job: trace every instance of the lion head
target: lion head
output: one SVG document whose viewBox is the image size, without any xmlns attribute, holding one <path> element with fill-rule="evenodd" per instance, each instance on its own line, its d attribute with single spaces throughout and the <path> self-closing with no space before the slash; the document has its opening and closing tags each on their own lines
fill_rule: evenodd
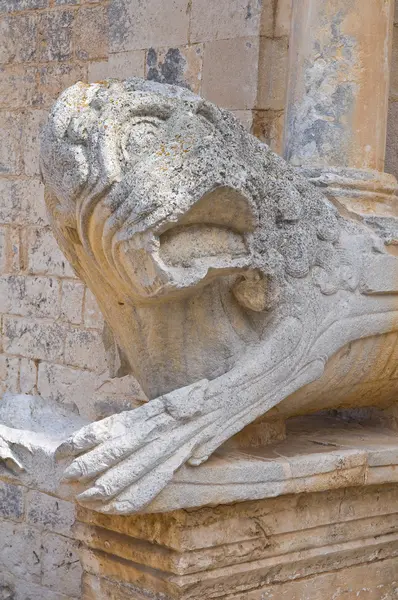
<svg viewBox="0 0 398 600">
<path fill-rule="evenodd" d="M 273 305 L 285 277 L 303 277 L 315 266 L 328 262 L 339 233 L 336 211 L 320 193 L 280 158 L 246 131 L 234 116 L 184 89 L 134 78 L 123 82 L 112 80 L 89 85 L 78 83 L 65 91 L 55 103 L 42 136 L 41 165 L 50 216 L 60 245 L 81 276 L 86 280 L 91 277 L 82 264 L 83 252 L 111 287 L 121 289 L 132 302 L 151 302 L 187 294 L 221 276 L 235 275 L 234 288 L 238 300 L 248 308 L 260 311 Z"/>
</svg>

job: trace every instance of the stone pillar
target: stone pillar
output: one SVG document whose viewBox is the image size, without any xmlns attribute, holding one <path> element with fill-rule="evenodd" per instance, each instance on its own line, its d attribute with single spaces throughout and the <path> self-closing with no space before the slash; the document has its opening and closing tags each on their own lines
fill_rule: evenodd
<svg viewBox="0 0 398 600">
<path fill-rule="evenodd" d="M 290 63 L 286 113 L 284 156 L 293 165 L 299 167 L 316 183 L 329 188 L 330 194 L 342 200 L 350 209 L 360 213 L 395 214 L 394 205 L 396 185 L 395 178 L 384 173 L 390 63 L 394 1 L 388 0 L 295 0 L 294 4 L 290 48 Z"/>
</svg>

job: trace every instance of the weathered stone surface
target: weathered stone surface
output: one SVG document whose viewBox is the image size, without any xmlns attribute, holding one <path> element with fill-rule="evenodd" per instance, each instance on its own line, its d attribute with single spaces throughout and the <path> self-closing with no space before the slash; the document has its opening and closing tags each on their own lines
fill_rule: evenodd
<svg viewBox="0 0 398 600">
<path fill-rule="evenodd" d="M 92 292 L 86 287 L 84 303 L 84 323 L 86 327 L 98 329 L 102 331 L 104 323 L 103 316 L 98 306 L 98 304 Z"/>
<path fill-rule="evenodd" d="M 256 104 L 257 95 L 259 39 L 255 37 L 216 41 L 207 43 L 205 47 L 204 56 L 202 90 L 203 96 L 212 102 L 229 109 L 252 109 Z M 238 77 L 240 85 L 235 85 Z"/>
<path fill-rule="evenodd" d="M 0 79 L 1 83 L 0 90 L 0 108 L 7 108 L 12 109 L 21 108 L 25 108 L 32 105 L 36 100 L 36 92 L 37 88 L 36 81 L 36 69 L 33 67 L 25 67 L 21 65 L 17 65 L 13 67 L 0 66 Z"/>
<path fill-rule="evenodd" d="M 292 60 L 290 67 L 289 92 L 286 105 L 287 121 L 285 157 L 294 165 L 320 168 L 339 167 L 383 172 L 384 168 L 386 125 L 390 71 L 390 56 L 392 31 L 393 3 L 380 0 L 380 4 L 356 2 L 347 4 L 329 0 L 322 2 L 315 0 L 303 0 L 294 10 L 294 25 L 290 42 Z M 307 43 L 310 31 L 312 43 Z M 360 24 L 357 18 L 358 13 L 361 17 Z M 339 47 L 344 51 L 339 54 Z"/>
<path fill-rule="evenodd" d="M 65 280 L 62 283 L 61 313 L 61 319 L 62 319 L 74 324 L 80 324 L 82 321 L 83 301 L 85 290 L 85 286 L 80 282 Z"/>
<path fill-rule="evenodd" d="M 50 229 L 41 227 L 39 228 L 32 227 L 27 230 L 25 242 L 27 250 L 27 269 L 29 273 L 34 274 L 56 275 L 66 277 L 75 277 L 74 272 L 69 263 L 58 247 Z"/>
<path fill-rule="evenodd" d="M 88 78 L 90 82 L 101 81 L 108 78 L 119 78 L 123 79 L 133 76 L 143 77 L 145 73 L 145 59 L 146 53 L 142 50 L 121 52 L 110 54 L 107 61 L 90 62 L 88 69 Z"/>
<path fill-rule="evenodd" d="M 203 44 L 196 44 L 190 46 L 179 48 L 158 49 L 152 48 L 149 49 L 146 56 L 146 73 L 147 79 L 162 83 L 166 83 L 186 87 L 196 93 L 199 93 L 201 85 L 203 54 Z"/>
<path fill-rule="evenodd" d="M 62 62 L 70 59 L 72 55 L 72 30 L 74 19 L 74 13 L 69 11 L 57 11 L 45 13 L 41 16 L 39 24 L 39 41 L 40 45 L 39 56 L 39 62 L 53 61 Z"/>
<path fill-rule="evenodd" d="M 394 598 L 397 583 L 395 563 L 398 550 L 395 511 L 397 489 L 396 485 L 336 491 L 322 494 L 306 494 L 189 512 L 179 511 L 165 515 L 114 518 L 80 510 L 79 517 L 83 523 L 77 530 L 77 535 L 87 547 L 82 556 L 86 571 L 83 588 L 84 600 L 93 600 L 102 595 L 107 600 L 166 596 L 175 600 L 224 597 L 230 600 L 260 600 L 269 599 L 322 600 L 326 598 L 369 598 L 376 600 Z"/>
<path fill-rule="evenodd" d="M 0 0 L 0 12 L 11 12 L 32 9 L 44 8 L 48 6 L 48 0 Z"/>
<path fill-rule="evenodd" d="M 19 392 L 20 359 L 18 358 L 8 356 L 5 354 L 0 354 L 0 369 L 1 393 L 12 392 L 14 393 Z"/>
<path fill-rule="evenodd" d="M 5 519 L 10 519 L 14 521 L 19 521 L 22 519 L 24 508 L 23 487 L 0 481 L 0 518 Z"/>
<path fill-rule="evenodd" d="M 189 5 L 188 0 L 171 0 L 167 3 L 160 3 L 156 0 L 147 0 L 144 5 L 138 0 L 111 0 L 109 8 L 110 46 L 111 51 L 115 52 L 155 47 L 173 47 L 188 44 Z"/>
<path fill-rule="evenodd" d="M 0 590 L 5 596 L 5 600 L 71 600 L 71 596 L 67 596 L 63 594 L 59 594 L 40 585 L 32 583 L 31 581 L 26 581 L 19 577 L 18 578 L 6 573 L 0 573 Z"/>
<path fill-rule="evenodd" d="M 398 177 L 398 106 L 398 102 L 391 102 L 389 106 L 387 135 L 386 154 L 386 163 L 385 165 L 386 171 Z"/>
<path fill-rule="evenodd" d="M 89 60 L 107 57 L 108 53 L 108 16 L 107 7 L 97 6 L 99 7 L 92 7 L 82 8 L 78 11 L 74 29 L 76 57 L 80 60 Z"/>
<path fill-rule="evenodd" d="M 32 177 L 40 175 L 39 166 L 39 156 L 37 151 L 37 147 L 39 143 L 39 138 L 41 129 L 48 115 L 47 111 L 41 110 L 32 110 L 24 114 L 23 127 L 23 134 L 22 138 L 23 146 L 23 161 L 25 174 Z"/>
<path fill-rule="evenodd" d="M 101 333 L 96 331 L 83 330 L 79 329 L 72 329 L 67 333 L 65 345 L 65 362 L 70 365 L 95 371 L 102 374 L 106 367 L 105 353 Z"/>
<path fill-rule="evenodd" d="M 75 407 L 81 416 L 91 420 L 97 420 L 118 412 L 136 407 L 145 397 L 136 380 L 130 376 L 110 380 L 107 372 L 98 373 L 40 361 L 38 375 L 38 391 L 44 397 L 59 403 Z"/>
<path fill-rule="evenodd" d="M 35 94 L 33 102 L 34 106 L 39 107 L 50 107 L 56 97 L 66 87 L 78 81 L 87 81 L 87 66 L 82 64 L 67 63 L 53 64 L 45 65 L 38 67 L 34 74 L 37 79 L 37 84 L 35 88 Z"/>
<path fill-rule="evenodd" d="M 60 311 L 60 284 L 56 279 L 44 277 L 31 277 L 10 275 L 5 277 L 0 277 L 0 312 L 23 316 L 46 317 L 55 319 L 59 317 Z"/>
<path fill-rule="evenodd" d="M 26 515 L 26 520 L 31 525 L 47 531 L 60 534 L 64 536 L 74 538 L 72 528 L 75 522 L 75 504 L 32 490 L 27 493 L 26 502 L 27 502 Z"/>
<path fill-rule="evenodd" d="M 12 354 L 21 355 L 33 359 L 62 361 L 64 350 L 64 346 L 67 329 L 65 326 L 58 323 L 44 320 L 38 320 L 7 316 L 4 319 L 3 325 L 4 339 L 4 349 L 7 353 Z"/>
<path fill-rule="evenodd" d="M 0 23 L 0 63 L 8 64 L 35 61 L 37 60 L 37 17 L 33 15 L 20 15 L 13 17 L 5 17 Z"/>
<path fill-rule="evenodd" d="M 391 72 L 390 91 L 389 89 L 390 97 L 390 102 L 393 101 L 393 102 L 398 100 L 398 26 L 394 26 L 393 31 L 392 57 L 391 60 Z"/>
<path fill-rule="evenodd" d="M 7 112 L 2 112 L 0 115 L 0 174 L 16 175 L 20 173 L 21 163 L 21 138 L 22 134 L 21 119 L 20 115 Z"/>
<path fill-rule="evenodd" d="M 261 111 L 253 111 L 253 116 L 252 133 L 262 141 L 268 144 L 272 150 L 278 153 L 282 153 L 283 144 L 284 122 L 284 111 L 275 111 L 271 110 Z"/>
<path fill-rule="evenodd" d="M 15 576 L 33 583 L 40 584 L 42 567 L 41 554 L 42 554 L 40 541 L 34 529 L 24 523 L 14 523 L 10 521 L 1 521 L 0 554 L 0 564 L 1 568 Z"/>
<path fill-rule="evenodd" d="M 283 110 L 285 106 L 285 101 L 288 73 L 288 38 L 271 39 L 267 38 L 262 38 L 260 42 L 259 55 L 259 63 L 258 68 L 261 75 L 258 85 L 258 92 L 256 108 L 268 110 Z"/>
<path fill-rule="evenodd" d="M 50 533 L 44 533 L 42 540 L 43 547 L 42 562 L 43 573 L 41 583 L 46 587 L 58 593 L 62 593 L 75 598 L 80 598 L 82 570 L 79 558 L 76 551 L 76 542 L 64 537 Z"/>
<path fill-rule="evenodd" d="M 258 35 L 260 22 L 264 3 L 260 0 L 241 0 L 234 2 L 230 2 L 230 0 L 220 0 L 216 3 L 210 3 L 205 0 L 193 0 L 191 11 L 191 41 L 196 42 L 204 42 L 218 40 L 253 36 Z M 264 4 L 266 8 L 270 4 L 266 0 Z M 271 17 L 271 28 L 272 26 L 272 13 L 268 16 Z"/>
<path fill-rule="evenodd" d="M 44 189 L 41 183 L 35 179 L 30 180 L 0 180 L 0 221 L 2 224 L 19 225 L 43 225 L 47 223 L 47 219 L 46 210 L 44 202 Z"/>
<path fill-rule="evenodd" d="M 37 365 L 36 361 L 31 360 L 24 358 L 20 358 L 20 391 L 24 394 L 34 394 L 36 390 L 37 380 Z"/>
<path fill-rule="evenodd" d="M 276 4 L 276 8 L 274 33 L 275 37 L 289 36 L 290 32 L 291 32 L 293 0 L 279 0 Z"/>
</svg>

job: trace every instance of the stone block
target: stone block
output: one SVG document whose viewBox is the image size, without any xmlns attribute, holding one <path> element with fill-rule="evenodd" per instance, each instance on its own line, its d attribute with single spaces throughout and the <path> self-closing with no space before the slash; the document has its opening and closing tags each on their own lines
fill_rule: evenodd
<svg viewBox="0 0 398 600">
<path fill-rule="evenodd" d="M 87 288 L 86 289 L 84 305 L 84 323 L 86 327 L 98 329 L 102 331 L 104 323 L 104 319 L 97 302 L 92 292 Z"/>
<path fill-rule="evenodd" d="M 278 8 L 279 2 L 283 2 L 286 0 L 277 0 L 275 3 L 275 0 L 263 0 L 262 7 L 260 26 L 260 36 L 273 37 L 274 35 L 275 13 Z M 276 3 L 276 8 L 274 7 Z"/>
<path fill-rule="evenodd" d="M 69 60 L 72 55 L 72 36 L 74 16 L 74 11 L 61 10 L 42 14 L 39 23 L 39 62 L 55 61 L 59 62 Z"/>
<path fill-rule="evenodd" d="M 3 323 L 4 348 L 7 353 L 33 359 L 52 361 L 62 361 L 64 348 L 64 344 L 66 333 L 66 328 L 61 323 L 6 316 Z"/>
<path fill-rule="evenodd" d="M 196 93 L 200 93 L 202 74 L 203 52 L 203 44 L 196 44 L 194 45 L 177 48 L 170 48 L 160 49 L 150 48 L 147 53 L 146 58 L 146 79 L 153 80 L 162 83 L 175 84 L 189 89 Z"/>
<path fill-rule="evenodd" d="M 203 71 L 202 92 L 203 96 L 209 100 L 226 108 L 238 110 L 245 110 L 255 107 L 257 95 L 257 86 L 259 39 L 253 38 L 240 38 L 232 40 L 223 40 L 207 43 L 205 47 Z"/>
<path fill-rule="evenodd" d="M 61 319 L 68 321 L 74 324 L 79 324 L 82 322 L 83 300 L 85 289 L 85 287 L 83 283 L 75 281 L 63 281 L 62 284 L 61 313 Z"/>
<path fill-rule="evenodd" d="M 106 369 L 105 351 L 102 339 L 102 335 L 99 331 L 76 329 L 69 331 L 66 337 L 65 352 L 65 363 L 69 365 L 75 366 L 80 368 L 87 369 L 100 373 Z"/>
<path fill-rule="evenodd" d="M 389 93 L 390 95 L 390 100 L 397 101 L 398 99 L 398 24 L 393 29 L 392 58 L 391 56 L 390 89 Z"/>
<path fill-rule="evenodd" d="M 35 101 L 36 97 L 36 67 L 25 67 L 20 65 L 9 67 L 0 67 L 0 108 L 7 108 L 14 109 L 25 108 L 32 105 Z"/>
<path fill-rule="evenodd" d="M 5 392 L 18 393 L 19 390 L 20 359 L 15 357 L 11 357 L 1 353 L 0 358 L 0 390 L 3 395 Z"/>
<path fill-rule="evenodd" d="M 25 244 L 26 244 L 27 264 L 27 269 L 29 273 L 40 274 L 57 275 L 63 277 L 75 277 L 73 270 L 69 263 L 60 250 L 50 229 L 46 228 L 36 228 L 32 227 L 27 230 Z"/>
<path fill-rule="evenodd" d="M 43 65 L 37 68 L 37 90 L 34 99 L 34 105 L 38 107 L 50 107 L 54 101 L 65 88 L 79 81 L 87 81 L 87 67 L 84 65 L 60 63 L 60 64 Z"/>
<path fill-rule="evenodd" d="M 62 536 L 51 533 L 45 533 L 42 538 L 42 545 L 43 549 L 42 560 L 42 584 L 46 587 L 60 593 L 66 594 L 72 597 L 80 598 L 81 588 L 82 569 L 79 558 L 77 554 L 77 544 L 71 540 Z"/>
<path fill-rule="evenodd" d="M 0 0 L 0 13 L 7 12 L 13 12 L 25 10 L 29 10 L 35 9 L 44 8 L 48 6 L 48 0 Z"/>
<path fill-rule="evenodd" d="M 31 581 L 26 581 L 20 578 L 17 579 L 9 575 L 3 574 L 0 573 L 0 592 L 3 592 L 2 579 L 4 582 L 5 600 L 72 600 L 72 596 L 57 593 Z"/>
<path fill-rule="evenodd" d="M 32 110 L 25 113 L 22 126 L 23 133 L 22 137 L 23 143 L 23 161 L 25 174 L 29 176 L 36 176 L 40 174 L 39 167 L 39 155 L 38 151 L 41 129 L 47 117 L 48 112 L 44 110 Z"/>
<path fill-rule="evenodd" d="M 2 569 L 10 573 L 18 580 L 22 579 L 30 582 L 39 584 L 41 579 L 42 562 L 41 557 L 41 540 L 36 530 L 23 523 L 14 523 L 10 521 L 0 521 L 0 574 Z"/>
<path fill-rule="evenodd" d="M 44 200 L 44 187 L 36 178 L 29 180 L 0 180 L 0 223 L 17 226 L 30 225 L 44 225 L 48 222 Z"/>
<path fill-rule="evenodd" d="M 95 392 L 106 378 L 106 373 L 99 374 L 89 371 L 71 367 L 44 362 L 40 362 L 38 372 L 38 391 L 43 397 L 75 407 L 81 416 L 85 417 L 91 420 L 96 420 L 98 413 L 95 405 L 94 396 Z"/>
<path fill-rule="evenodd" d="M 283 110 L 285 106 L 285 98 L 287 82 L 288 56 L 288 38 L 283 38 L 275 39 L 261 38 L 260 44 L 259 61 L 258 95 L 257 102 L 257 109 Z"/>
<path fill-rule="evenodd" d="M 252 133 L 262 141 L 268 144 L 274 152 L 281 154 L 283 147 L 284 117 L 283 111 L 270 111 L 254 111 Z"/>
<path fill-rule="evenodd" d="M 0 23 L 0 63 L 20 63 L 33 61 L 37 60 L 37 17 L 34 15 L 17 15 L 19 16 L 5 17 Z"/>
<path fill-rule="evenodd" d="M 0 312 L 23 316 L 32 316 L 56 319 L 59 315 L 60 309 L 60 284 L 56 279 L 44 277 L 31 277 L 12 275 L 0 277 Z"/>
<path fill-rule="evenodd" d="M 249 110 L 234 110 L 236 111 L 231 111 L 242 124 L 245 128 L 246 130 L 250 132 L 252 128 L 253 118 L 253 111 Z"/>
<path fill-rule="evenodd" d="M 385 170 L 386 172 L 398 177 L 398 101 L 390 102 L 389 109 L 387 127 L 387 137 L 386 149 Z"/>
<path fill-rule="evenodd" d="M 8 268 L 8 241 L 9 237 L 8 233 L 10 228 L 4 226 L 0 226 L 0 273 L 3 274 L 7 272 Z"/>
<path fill-rule="evenodd" d="M 20 173 L 21 167 L 21 138 L 22 130 L 21 115 L 17 113 L 7 112 L 0 112 L 0 174 L 16 175 Z M 0 32 L 0 41 L 1 39 L 1 30 Z"/>
<path fill-rule="evenodd" d="M 159 2 L 159 0 L 148 0 L 144 3 L 139 0 L 111 0 L 109 6 L 110 52 L 116 52 L 154 47 L 172 47 L 186 45 L 188 41 L 189 11 L 189 0 L 170 0 L 166 2 Z"/>
<path fill-rule="evenodd" d="M 262 0 L 236 0 L 232 2 L 229 0 L 220 0 L 217 2 L 210 2 L 207 0 L 192 0 L 191 17 L 191 29 L 190 40 L 193 42 L 200 42 L 247 37 L 259 35 L 259 31 L 263 6 Z M 265 6 L 268 7 L 267 0 Z"/>
<path fill-rule="evenodd" d="M 88 67 L 88 77 L 90 82 L 102 81 L 107 78 L 118 78 L 123 79 L 134 76 L 144 77 L 145 73 L 145 50 L 138 50 L 136 51 L 132 51 L 110 54 L 108 61 L 91 62 Z"/>
<path fill-rule="evenodd" d="M 75 521 L 75 504 L 62 500 L 34 490 L 30 490 L 27 494 L 26 499 L 26 521 L 32 526 L 68 537 L 73 537 L 72 528 Z"/>
<path fill-rule="evenodd" d="M 137 590 L 136 586 L 124 585 L 117 582 L 97 577 L 86 572 L 83 577 L 83 593 L 82 600 L 96 600 L 100 597 L 104 600 L 148 600 L 148 596 L 145 592 L 142 594 Z"/>
<path fill-rule="evenodd" d="M 77 13 L 74 29 L 74 41 L 76 58 L 79 60 L 88 60 L 102 58 L 108 56 L 108 15 L 106 7 L 100 6 L 94 7 L 85 7 L 80 9 Z"/>
<path fill-rule="evenodd" d="M 20 358 L 20 389 L 21 393 L 26 394 L 35 394 L 37 382 L 37 363 L 32 360 L 24 358 Z"/>
<path fill-rule="evenodd" d="M 146 398 L 137 382 L 132 376 L 110 379 L 106 371 L 99 374 L 94 372 L 71 367 L 44 362 L 40 362 L 38 370 L 38 391 L 43 397 L 72 406 L 77 409 L 80 415 L 93 421 L 126 410 L 130 410 L 136 407 Z"/>
<path fill-rule="evenodd" d="M 8 235 L 8 272 L 13 273 L 19 273 L 21 268 L 21 255 L 20 230 L 12 228 L 9 228 Z"/>
<path fill-rule="evenodd" d="M 281 37 L 290 35 L 292 16 L 293 0 L 278 0 L 276 4 L 275 24 L 274 29 L 274 37 Z M 267 35 L 267 34 L 262 32 L 262 35 Z"/>
<path fill-rule="evenodd" d="M 282 599 L 291 600 L 325 600 L 329 597 L 333 600 L 398 600 L 398 578 L 396 572 L 396 558 L 373 562 L 363 565 L 344 567 L 333 573 L 327 573 L 307 578 L 299 578 L 295 581 L 285 582 L 281 584 L 268 585 L 259 590 L 254 590 L 242 595 L 234 596 L 234 600 L 278 600 Z"/>
<path fill-rule="evenodd" d="M 24 509 L 23 487 L 0 481 L 0 519 L 10 519 L 14 521 L 20 521 L 23 519 Z"/>
<path fill-rule="evenodd" d="M 20 249 L 19 230 L 8 226 L 0 226 L 0 274 L 2 275 L 7 273 L 20 272 Z"/>
</svg>

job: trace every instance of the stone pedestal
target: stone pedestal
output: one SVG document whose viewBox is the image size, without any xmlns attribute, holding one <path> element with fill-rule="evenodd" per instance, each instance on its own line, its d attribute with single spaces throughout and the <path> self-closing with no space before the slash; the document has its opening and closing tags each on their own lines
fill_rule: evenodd
<svg viewBox="0 0 398 600">
<path fill-rule="evenodd" d="M 237 600 L 311 600 L 392 600 L 398 597 L 398 522 L 396 514 L 398 499 L 398 484 L 365 487 L 355 487 L 319 493 L 289 495 L 277 498 L 188 511 L 181 510 L 165 514 L 124 517 L 110 517 L 80 510 L 75 534 L 83 541 L 81 553 L 85 574 L 83 578 L 83 600 L 197 600 L 210 599 Z"/>
<path fill-rule="evenodd" d="M 262 447 L 246 455 L 224 450 L 224 471 L 246 461 L 246 469 L 257 460 L 268 464 L 269 480 L 266 486 L 259 484 L 258 500 L 216 506 L 215 494 L 218 486 L 221 503 L 228 490 L 219 472 L 220 485 L 210 482 L 213 506 L 131 516 L 103 515 L 79 508 L 73 534 L 81 542 L 80 555 L 83 571 L 83 600 L 282 600 L 393 600 L 398 597 L 398 489 L 396 432 L 378 423 L 352 423 L 339 419 L 313 417 L 305 421 L 297 420 L 289 426 L 286 440 Z M 205 502 L 205 485 L 199 485 L 196 503 Z M 235 470 L 235 487 L 244 476 Z M 213 462 L 214 470 L 222 460 L 219 455 Z M 176 495 L 179 487 L 177 482 L 174 487 Z"/>
</svg>

